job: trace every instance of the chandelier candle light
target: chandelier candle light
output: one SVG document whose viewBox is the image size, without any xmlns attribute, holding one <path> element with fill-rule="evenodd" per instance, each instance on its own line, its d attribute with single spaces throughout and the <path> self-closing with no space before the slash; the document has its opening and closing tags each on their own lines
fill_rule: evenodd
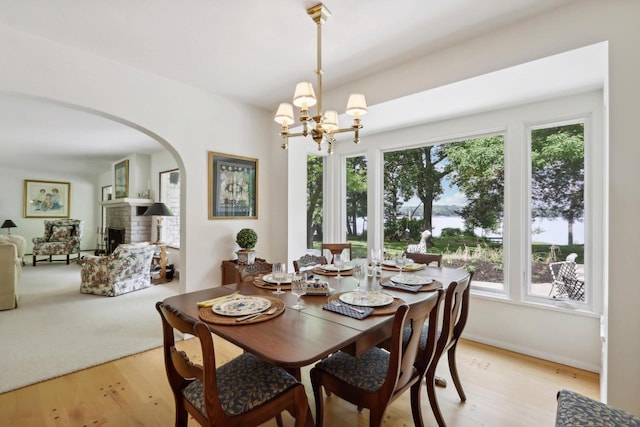
<svg viewBox="0 0 640 427">
<path fill-rule="evenodd" d="M 307 12 L 317 25 L 317 67 L 318 97 L 316 98 L 312 84 L 308 82 L 299 82 L 296 86 L 293 102 L 294 105 L 300 108 L 300 114 L 299 119 L 303 127 L 302 132 L 294 133 L 289 133 L 289 126 L 294 123 L 293 106 L 288 103 L 281 103 L 275 115 L 275 122 L 281 125 L 281 134 L 283 141 L 281 147 L 286 150 L 288 146 L 288 138 L 300 136 L 306 137 L 310 134 L 313 140 L 317 143 L 318 151 L 322 150 L 321 145 L 324 140 L 327 144 L 327 153 L 332 154 L 335 140 L 335 133 L 354 132 L 354 143 L 359 144 L 359 131 L 362 127 L 359 117 L 367 113 L 367 107 L 364 95 L 355 93 L 350 95 L 347 105 L 346 114 L 353 116 L 353 123 L 351 127 L 340 129 L 338 121 L 338 113 L 334 110 L 325 111 L 323 118 L 322 105 L 322 68 L 321 45 L 322 25 L 331 16 L 331 12 L 321 3 L 308 9 Z M 317 113 L 312 118 L 309 114 L 309 108 L 317 104 Z"/>
</svg>

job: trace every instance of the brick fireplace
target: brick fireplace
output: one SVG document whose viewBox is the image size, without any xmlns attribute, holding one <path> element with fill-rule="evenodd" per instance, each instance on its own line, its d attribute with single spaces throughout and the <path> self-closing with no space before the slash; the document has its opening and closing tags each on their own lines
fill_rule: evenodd
<svg viewBox="0 0 640 427">
<path fill-rule="evenodd" d="M 105 228 L 113 228 L 124 229 L 124 243 L 129 243 L 146 242 L 151 241 L 151 236 L 152 216 L 143 216 L 143 214 L 153 202 L 148 199 L 137 199 L 126 198 L 102 202 L 105 209 Z"/>
</svg>

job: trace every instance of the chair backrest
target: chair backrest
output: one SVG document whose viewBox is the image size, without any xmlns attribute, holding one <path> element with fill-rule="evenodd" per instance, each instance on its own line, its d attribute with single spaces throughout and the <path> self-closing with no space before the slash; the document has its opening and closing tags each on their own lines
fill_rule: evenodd
<svg viewBox="0 0 640 427">
<path fill-rule="evenodd" d="M 322 265 L 327 264 L 327 260 L 324 256 L 320 256 L 309 254 L 305 254 L 297 260 L 293 260 L 294 271 L 299 273 L 301 269 L 307 269 L 310 267 L 317 265 Z"/>
<path fill-rule="evenodd" d="M 397 396 L 414 383 L 422 378 L 433 357 L 435 348 L 435 341 L 437 334 L 437 322 L 441 298 L 443 294 L 443 290 L 438 290 L 436 297 L 413 304 L 410 308 L 407 304 L 400 306 L 395 316 L 388 348 L 390 355 L 389 366 L 386 379 L 380 391 L 383 395 L 388 393 L 389 396 Z M 426 346 L 422 348 L 420 344 L 423 327 L 428 319 L 429 323 Z"/>
<path fill-rule="evenodd" d="M 65 228 L 68 232 L 69 239 L 76 237 L 81 240 L 83 232 L 84 221 L 75 219 L 58 219 L 56 220 L 45 220 L 44 223 L 45 232 L 44 237 L 46 241 L 49 241 L 52 235 L 56 229 Z"/>
<path fill-rule="evenodd" d="M 185 318 L 159 301 L 156 306 L 162 320 L 163 336 L 163 351 L 166 371 L 170 386 L 175 398 L 175 405 L 185 406 L 185 399 L 182 395 L 182 390 L 189 384 L 197 379 L 203 384 L 203 388 L 205 407 L 203 411 L 209 420 L 224 418 L 224 414 L 219 399 L 216 378 L 216 363 L 213 339 L 210 331 L 206 325 L 200 321 L 193 323 Z M 191 362 L 185 352 L 178 350 L 175 345 L 174 330 L 195 336 L 200 342 L 202 354 L 202 366 Z"/>
<path fill-rule="evenodd" d="M 454 345 L 459 339 L 467 322 L 469 307 L 471 282 L 473 274 L 472 271 L 466 278 L 460 281 L 451 283 L 447 288 L 444 299 L 444 305 L 442 319 L 442 324 L 436 346 L 434 357 L 435 365 L 443 353 Z"/>
<path fill-rule="evenodd" d="M 553 279 L 556 284 L 558 283 L 563 284 L 568 280 L 573 281 L 577 279 L 577 270 L 576 263 L 572 261 L 562 261 L 549 264 L 550 269 Z"/>
<path fill-rule="evenodd" d="M 435 263 L 439 267 L 441 267 L 443 255 L 441 254 L 415 253 L 407 252 L 406 257 L 410 259 L 417 263 L 431 265 L 429 264 Z"/>
<path fill-rule="evenodd" d="M 113 253 L 107 256 L 115 263 L 120 262 L 126 262 L 128 268 L 124 269 L 113 269 L 114 276 L 118 271 L 126 276 L 138 275 L 140 274 L 145 275 L 149 274 L 152 261 L 156 247 L 147 243 L 132 243 L 130 244 L 121 244 L 115 249 Z"/>
<path fill-rule="evenodd" d="M 238 266 L 237 270 L 237 282 L 250 281 L 254 280 L 258 275 L 271 273 L 272 269 L 272 264 L 265 261 L 257 261 L 252 264 L 245 266 Z"/>
<path fill-rule="evenodd" d="M 352 243 L 322 243 L 321 248 L 323 255 L 326 249 L 333 255 L 337 254 L 341 254 L 345 249 L 349 249 L 349 260 L 353 259 L 352 258 Z"/>
</svg>

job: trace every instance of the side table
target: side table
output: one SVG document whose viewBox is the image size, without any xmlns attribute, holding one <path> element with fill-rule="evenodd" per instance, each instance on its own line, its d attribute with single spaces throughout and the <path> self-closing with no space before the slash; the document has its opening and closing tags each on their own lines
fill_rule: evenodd
<svg viewBox="0 0 640 427">
<path fill-rule="evenodd" d="M 244 267 L 237 264 L 237 260 L 223 260 L 221 266 L 221 285 L 233 284 L 237 282 L 237 269 Z M 257 258 L 254 260 L 257 262 L 265 262 L 265 259 Z"/>
<path fill-rule="evenodd" d="M 153 256 L 152 261 L 152 267 L 158 266 L 160 267 L 159 276 L 156 278 L 152 278 L 152 283 L 157 284 L 161 284 L 166 283 L 172 281 L 166 277 L 167 255 L 166 244 L 155 244 L 156 247 L 160 249 L 159 254 Z M 155 269 L 152 268 L 152 274 Z"/>
</svg>

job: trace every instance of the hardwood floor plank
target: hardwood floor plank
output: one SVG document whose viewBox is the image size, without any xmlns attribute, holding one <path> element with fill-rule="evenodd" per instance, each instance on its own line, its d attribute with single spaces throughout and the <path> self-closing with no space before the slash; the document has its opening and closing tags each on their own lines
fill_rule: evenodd
<svg viewBox="0 0 640 427">
<path fill-rule="evenodd" d="M 13 426 L 89 427 L 100 426 L 138 426 L 169 427 L 173 425 L 174 403 L 166 377 L 161 349 L 155 349 L 105 364 L 40 383 L 0 395 L 0 425 Z M 448 388 L 436 388 L 442 412 L 450 427 L 482 426 L 503 427 L 529 427 L 533 425 L 553 425 L 555 418 L 557 390 L 568 388 L 593 398 L 599 399 L 598 374 L 588 372 L 472 342 L 461 340 L 458 350 L 458 367 L 468 402 L 461 403 L 449 375 L 446 361 L 442 359 L 437 372 L 449 382 Z M 368 426 L 369 415 L 367 409 L 360 412 L 351 404 L 333 396 L 325 399 L 325 426 Z M 385 415 L 383 425 L 394 427 L 413 426 L 408 393 L 391 405 Z M 220 365 L 242 353 L 241 349 L 215 336 L 216 359 Z M 199 347 L 194 339 L 179 342 L 179 347 L 195 360 L 200 360 Z M 425 424 L 430 426 L 437 425 L 430 409 L 426 391 L 423 387 L 421 399 Z M 302 369 L 302 377 L 313 412 L 314 402 L 307 368 Z M 285 426 L 293 426 L 293 419 L 287 414 L 283 414 Z M 189 426 L 198 426 L 196 422 L 190 418 Z M 275 426 L 275 420 L 262 425 Z"/>
</svg>

